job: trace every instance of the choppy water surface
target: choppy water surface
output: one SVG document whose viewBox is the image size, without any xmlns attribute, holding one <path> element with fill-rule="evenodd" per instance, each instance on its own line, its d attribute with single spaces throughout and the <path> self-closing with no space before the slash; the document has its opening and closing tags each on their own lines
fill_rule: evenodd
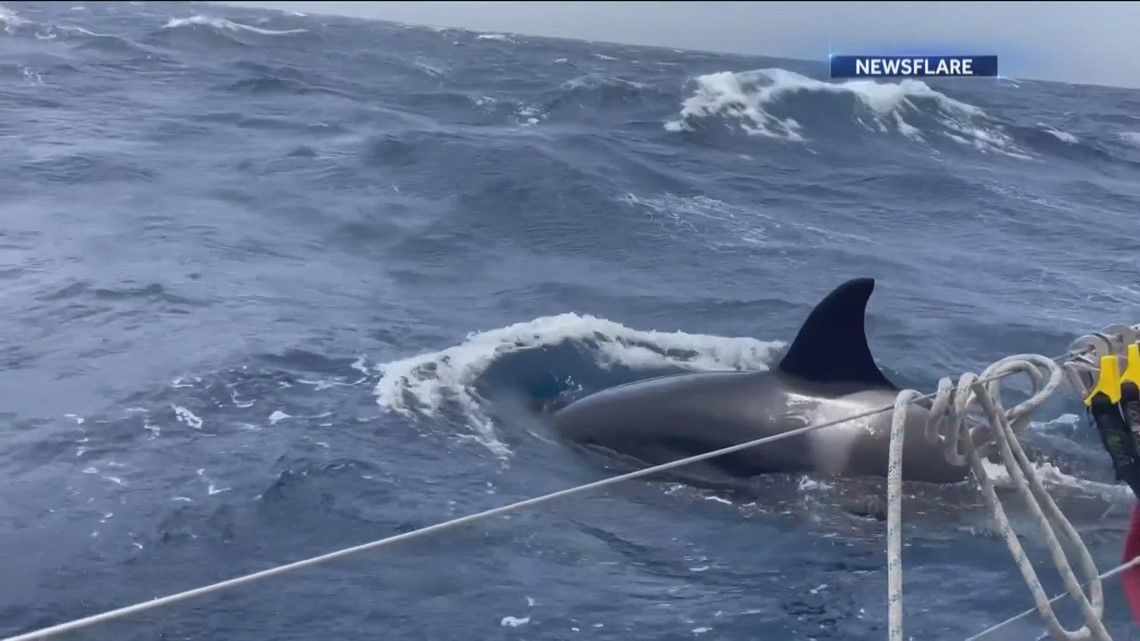
<svg viewBox="0 0 1140 641">
<path fill-rule="evenodd" d="M 538 437 L 524 406 L 665 372 L 768 366 L 818 297 L 851 276 L 878 278 L 868 323 L 876 356 L 897 383 L 922 387 L 1014 352 L 1061 353 L 1073 337 L 1114 321 L 1140 322 L 1135 223 L 1140 199 L 1140 91 L 1021 81 L 831 83 L 821 64 L 440 29 L 194 4 L 58 4 L 6 4 L 0 11 L 0 275 L 3 297 L 0 438 L 0 633 L 13 633 L 414 528 L 605 475 L 605 464 Z M 886 613 L 881 481 L 771 476 L 730 492 L 645 481 L 102 627 L 75 638 L 376 639 L 882 639 Z M 959 639 L 1030 605 L 1028 594 L 972 487 L 907 487 L 907 629 L 917 639 Z M 1031 431 L 1047 481 L 1107 569 L 1117 561 L 1132 496 L 1111 481 L 1105 459 L 1072 400 L 1051 407 Z M 1108 621 L 1119 637 L 1129 634 L 1119 585 L 1109 584 Z M 1034 559 L 1047 560 L 1019 511 Z M 1023 623 L 1004 638 L 1031 638 L 1037 627 Z"/>
</svg>

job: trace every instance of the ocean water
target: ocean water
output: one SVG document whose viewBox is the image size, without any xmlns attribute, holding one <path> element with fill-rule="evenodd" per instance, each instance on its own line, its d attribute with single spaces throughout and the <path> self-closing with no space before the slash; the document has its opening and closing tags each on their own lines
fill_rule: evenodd
<svg viewBox="0 0 1140 641">
<path fill-rule="evenodd" d="M 773 363 L 812 305 L 836 284 L 859 275 L 878 279 L 867 322 L 872 350 L 896 383 L 921 388 L 1016 352 L 1062 353 L 1074 337 L 1115 322 L 1139 322 L 1140 91 L 1017 80 L 830 82 L 821 63 L 471 32 L 199 4 L 4 4 L 0 11 L 0 391 L 0 635 L 12 634 L 411 529 L 611 474 L 616 466 L 542 437 L 528 406 L 666 372 L 763 368 Z M 694 487 L 663 479 L 637 482 L 73 634 L 82 639 L 884 639 L 887 630 L 882 480 L 772 474 L 727 489 Z M 907 631 L 916 639 L 961 639 L 1032 604 L 973 487 L 906 485 L 904 534 Z M 1048 485 L 1088 541 L 1102 570 L 1116 564 L 1133 497 L 1117 484 L 1074 398 L 1051 404 L 1028 433 Z M 1108 582 L 1107 623 L 1118 639 L 1132 635 L 1118 582 Z M 1049 561 L 1023 510 L 1012 510 L 1033 559 Z M 1041 627 L 1029 618 L 994 639 L 1033 639 Z"/>
</svg>

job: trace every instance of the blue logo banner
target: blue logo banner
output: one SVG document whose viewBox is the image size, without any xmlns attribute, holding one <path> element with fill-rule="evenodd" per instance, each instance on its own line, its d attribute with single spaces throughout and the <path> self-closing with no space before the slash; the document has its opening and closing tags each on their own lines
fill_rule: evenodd
<svg viewBox="0 0 1140 641">
<path fill-rule="evenodd" d="M 831 78 L 919 77 L 997 77 L 997 55 L 915 56 L 832 55 L 830 59 Z"/>
</svg>

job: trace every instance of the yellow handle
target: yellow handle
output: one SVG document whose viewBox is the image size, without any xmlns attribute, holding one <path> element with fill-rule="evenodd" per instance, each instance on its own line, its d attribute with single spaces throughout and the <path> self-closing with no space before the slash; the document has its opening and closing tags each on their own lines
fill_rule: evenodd
<svg viewBox="0 0 1140 641">
<path fill-rule="evenodd" d="M 1121 378 L 1117 355 L 1106 355 L 1101 357 L 1100 366 L 1100 375 L 1096 385 L 1085 399 L 1086 406 L 1091 406 L 1093 398 L 1097 393 L 1104 393 L 1112 403 L 1118 403 L 1121 397 Z M 1134 346 L 1130 346 L 1129 353 L 1132 354 Z M 1138 362 L 1140 362 L 1140 354 L 1138 354 Z"/>
<path fill-rule="evenodd" d="M 1122 376 L 1122 382 L 1130 382 L 1135 384 L 1140 388 L 1140 343 L 1135 343 L 1128 346 L 1127 351 L 1127 366 Z"/>
</svg>

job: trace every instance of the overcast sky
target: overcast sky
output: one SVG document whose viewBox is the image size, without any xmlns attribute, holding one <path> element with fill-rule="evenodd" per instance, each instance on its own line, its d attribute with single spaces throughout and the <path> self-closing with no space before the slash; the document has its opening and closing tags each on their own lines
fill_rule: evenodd
<svg viewBox="0 0 1140 641">
<path fill-rule="evenodd" d="M 829 51 L 839 54 L 918 53 L 997 54 L 1002 76 L 1133 87 L 1140 87 L 1140 44 L 1140 2 L 1073 3 L 944 3 L 668 2 L 232 2 L 243 5 L 391 20 L 405 23 L 694 49 L 825 60 Z"/>
</svg>

